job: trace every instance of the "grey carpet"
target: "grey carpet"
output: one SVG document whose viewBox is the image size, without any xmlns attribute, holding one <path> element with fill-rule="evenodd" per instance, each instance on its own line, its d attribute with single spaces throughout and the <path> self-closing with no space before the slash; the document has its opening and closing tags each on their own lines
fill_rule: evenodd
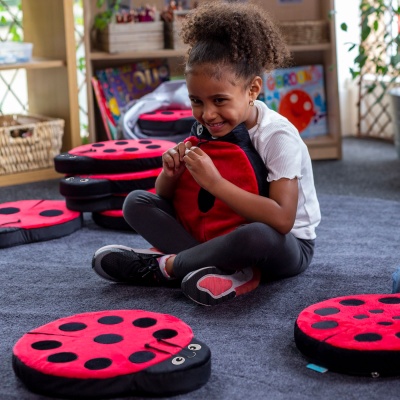
<svg viewBox="0 0 400 400">
<path fill-rule="evenodd" d="M 308 305 L 333 297 L 365 293 L 391 293 L 391 274 L 400 264 L 399 225 L 400 201 L 400 161 L 396 159 L 393 146 L 387 143 L 347 139 L 344 143 L 344 158 L 339 161 L 319 161 L 314 163 L 315 178 L 320 200 L 323 219 L 319 228 L 315 257 L 309 269 L 301 275 L 293 278 L 261 285 L 256 291 L 216 307 L 201 307 L 187 300 L 178 289 L 162 288 L 142 288 L 109 283 L 100 279 L 91 271 L 90 264 L 92 253 L 101 246 L 116 243 L 142 247 L 148 245 L 139 235 L 102 229 L 92 222 L 89 214 L 85 213 L 85 227 L 65 238 L 0 250 L 1 291 L 0 308 L 1 349 L 0 354 L 0 399 L 18 399 L 35 400 L 48 398 L 28 392 L 15 376 L 11 367 L 11 357 L 13 344 L 28 330 L 56 319 L 78 313 L 109 309 L 141 309 L 175 315 L 190 325 L 197 337 L 208 345 L 212 352 L 212 373 L 209 382 L 201 388 L 189 394 L 173 397 L 177 399 L 329 399 L 397 399 L 400 391 L 400 380 L 396 378 L 380 378 L 356 377 L 330 372 L 320 374 L 306 368 L 307 362 L 294 345 L 293 328 L 296 317 Z M 62 198 L 57 192 L 57 180 L 42 183 L 0 188 L 0 202 L 29 198 Z"/>
</svg>

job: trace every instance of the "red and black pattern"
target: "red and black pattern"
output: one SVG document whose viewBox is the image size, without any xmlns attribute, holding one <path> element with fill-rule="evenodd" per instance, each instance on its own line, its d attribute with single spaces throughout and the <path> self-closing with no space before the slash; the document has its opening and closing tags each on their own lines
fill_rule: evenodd
<svg viewBox="0 0 400 400">
<path fill-rule="evenodd" d="M 66 202 L 62 200 L 21 200 L 19 201 L 4 203 L 0 204 L 0 248 L 4 248 L 24 244 L 54 239 L 69 235 L 82 227 L 83 221 L 81 213 L 69 210 L 66 206 Z"/>
<path fill-rule="evenodd" d="M 267 170 L 264 163 L 252 144 L 247 130 L 244 124 L 240 125 L 227 135 L 217 139 L 212 139 L 208 131 L 197 122 L 193 127 L 193 135 L 186 140 L 199 147 L 210 156 L 222 176 L 237 186 L 251 193 L 268 196 Z M 236 213 L 224 203 L 199 186 L 187 169 L 179 180 L 174 199 L 174 205 L 179 220 L 185 228 L 200 242 L 204 242 L 213 238 L 227 233 L 248 221 Z"/>
<path fill-rule="evenodd" d="M 95 143 L 79 146 L 67 152 L 57 155 L 54 160 L 56 171 L 70 175 L 79 174 L 89 174 L 133 172 L 159 168 L 162 168 L 162 154 L 170 148 L 176 146 L 175 142 L 165 140 L 149 139 L 144 139 L 140 140 L 113 140 Z"/>
<path fill-rule="evenodd" d="M 60 194 L 71 199 L 90 199 L 110 196 L 116 194 L 128 193 L 138 189 L 146 190 L 154 188 L 156 179 L 162 169 L 158 168 L 144 171 L 115 174 L 99 174 L 87 175 L 71 176 L 61 179 L 59 186 Z"/>
<path fill-rule="evenodd" d="M 295 324 L 294 336 L 297 347 L 307 358 L 318 364 L 334 371 L 355 375 L 371 375 L 375 377 L 381 375 L 400 375 L 400 294 L 365 294 L 333 298 L 310 306 L 300 313 Z"/>
<path fill-rule="evenodd" d="M 181 320 L 171 315 L 138 310 L 114 310 L 79 314 L 57 320 L 32 330 L 23 336 L 15 345 L 13 351 L 13 364 L 14 372 L 30 390 L 52 396 L 83 397 L 111 397 L 141 394 L 168 395 L 188 392 L 198 388 L 208 381 L 211 371 L 211 352 L 205 344 L 195 339 L 191 328 Z"/>
<path fill-rule="evenodd" d="M 191 109 L 185 110 L 174 110 L 159 110 L 142 114 L 139 117 L 137 123 L 142 133 L 143 133 L 149 136 L 166 136 L 184 134 L 188 137 L 195 120 Z"/>
<path fill-rule="evenodd" d="M 95 223 L 100 226 L 107 229 L 118 230 L 134 231 L 132 227 L 128 224 L 123 216 L 123 210 L 108 210 L 101 212 L 92 212 L 92 218 Z"/>
</svg>

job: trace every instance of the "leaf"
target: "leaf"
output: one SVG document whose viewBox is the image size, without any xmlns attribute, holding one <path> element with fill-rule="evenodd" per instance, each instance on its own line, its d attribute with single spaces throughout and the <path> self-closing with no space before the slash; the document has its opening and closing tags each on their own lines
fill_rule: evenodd
<svg viewBox="0 0 400 400">
<path fill-rule="evenodd" d="M 347 32 L 348 28 L 347 24 L 346 23 L 342 23 L 340 26 L 340 27 L 343 31 Z"/>
</svg>

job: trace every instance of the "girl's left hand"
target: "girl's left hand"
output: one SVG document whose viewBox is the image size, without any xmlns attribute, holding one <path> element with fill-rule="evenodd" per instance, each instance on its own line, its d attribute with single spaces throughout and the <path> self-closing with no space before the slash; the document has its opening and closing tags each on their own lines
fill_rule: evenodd
<svg viewBox="0 0 400 400">
<path fill-rule="evenodd" d="M 215 186 L 222 177 L 219 172 L 215 165 L 209 156 L 202 150 L 198 147 L 192 146 L 186 149 L 185 154 L 183 160 L 185 163 L 187 168 L 197 183 L 203 188 L 207 190 Z"/>
</svg>

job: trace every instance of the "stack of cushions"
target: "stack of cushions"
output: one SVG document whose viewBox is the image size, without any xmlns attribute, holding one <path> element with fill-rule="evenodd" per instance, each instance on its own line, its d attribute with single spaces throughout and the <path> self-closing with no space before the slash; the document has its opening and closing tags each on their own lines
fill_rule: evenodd
<svg viewBox="0 0 400 400">
<path fill-rule="evenodd" d="M 162 162 L 162 154 L 170 148 L 176 145 L 176 143 L 164 140 L 154 139 L 143 139 L 139 140 L 116 140 L 100 142 L 80 146 L 55 157 L 55 170 L 66 175 L 60 182 L 60 193 L 65 197 L 67 208 L 74 211 L 85 212 L 91 212 L 94 221 L 101 226 L 112 229 L 130 229 L 123 218 L 122 213 L 122 207 L 128 192 L 139 189 L 153 191 L 156 179 L 161 170 Z"/>
</svg>

